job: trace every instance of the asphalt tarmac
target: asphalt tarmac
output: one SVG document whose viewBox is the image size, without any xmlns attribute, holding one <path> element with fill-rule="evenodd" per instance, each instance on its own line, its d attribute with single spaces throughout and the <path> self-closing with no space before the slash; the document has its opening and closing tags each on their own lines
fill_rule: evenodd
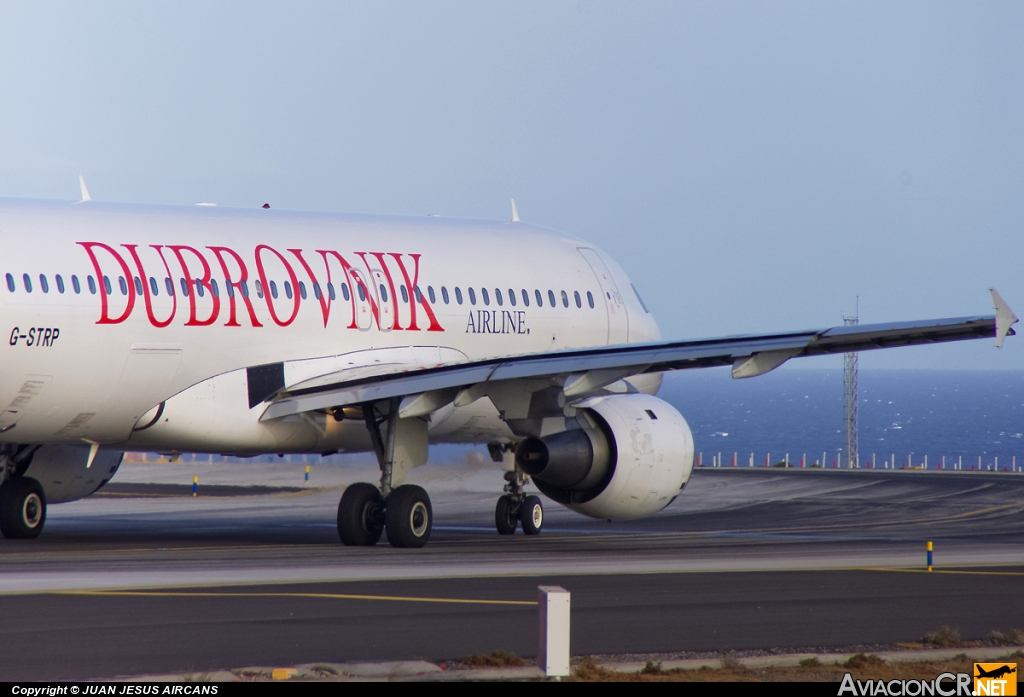
<svg viewBox="0 0 1024 697">
<path fill-rule="evenodd" d="M 648 520 L 610 523 L 583 518 L 550 503 L 542 536 L 500 538 L 493 529 L 493 505 L 501 486 L 500 472 L 469 463 L 415 472 L 434 502 L 435 527 L 431 543 L 423 550 L 345 548 L 338 543 L 334 522 L 341 478 L 371 473 L 316 471 L 307 485 L 266 471 L 243 482 L 242 495 L 189 495 L 182 470 L 130 468 L 99 496 L 51 507 L 44 534 L 36 541 L 0 541 L 0 631 L 6 649 L 0 657 L 0 680 L 65 679 L 313 662 L 421 658 L 437 661 L 501 649 L 532 657 L 537 648 L 536 586 L 558 584 L 572 591 L 572 651 L 575 655 L 816 647 L 911 641 L 944 624 L 959 628 L 964 638 L 980 638 L 993 629 L 1024 628 L 1024 476 L 991 473 L 699 470 L 674 505 Z M 926 540 L 934 542 L 935 572 L 924 572 Z"/>
</svg>

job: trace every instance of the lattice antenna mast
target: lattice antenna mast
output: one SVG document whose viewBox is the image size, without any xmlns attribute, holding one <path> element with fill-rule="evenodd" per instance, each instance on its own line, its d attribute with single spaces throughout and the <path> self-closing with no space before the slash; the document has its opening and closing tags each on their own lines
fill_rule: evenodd
<svg viewBox="0 0 1024 697">
<path fill-rule="evenodd" d="M 849 468 L 859 467 L 858 400 L 858 352 L 849 352 L 844 354 L 844 423 L 846 430 L 846 451 Z M 845 325 L 859 325 L 859 296 L 857 296 L 855 315 L 842 317 Z"/>
</svg>

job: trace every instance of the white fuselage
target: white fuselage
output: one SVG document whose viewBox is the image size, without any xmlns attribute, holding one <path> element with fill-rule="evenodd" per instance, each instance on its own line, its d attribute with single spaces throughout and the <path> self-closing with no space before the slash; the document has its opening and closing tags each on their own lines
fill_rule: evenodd
<svg viewBox="0 0 1024 697">
<path fill-rule="evenodd" d="M 369 446 L 363 424 L 305 415 L 260 424 L 261 406 L 250 407 L 246 397 L 245 368 L 283 361 L 289 386 L 346 370 L 354 377 L 376 371 L 559 349 L 656 340 L 660 331 L 637 298 L 625 273 L 609 257 L 581 240 L 523 223 L 299 213 L 277 211 L 0 200 L 0 317 L 6 341 L 0 374 L 0 442 L 97 442 L 120 448 L 250 454 L 364 449 Z M 487 399 L 469 407 L 436 413 L 430 425 L 431 441 L 482 441 L 510 434 Z M 641 387 L 656 390 L 656 376 Z"/>
</svg>

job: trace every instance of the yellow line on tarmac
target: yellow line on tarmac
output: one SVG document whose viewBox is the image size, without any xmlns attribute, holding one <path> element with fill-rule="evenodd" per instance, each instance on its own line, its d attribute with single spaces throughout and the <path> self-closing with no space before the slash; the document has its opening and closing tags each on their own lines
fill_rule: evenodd
<svg viewBox="0 0 1024 697">
<path fill-rule="evenodd" d="M 1024 576 L 1024 572 L 998 571 L 980 571 L 948 569 L 935 569 L 929 572 L 927 569 L 907 568 L 864 567 L 863 567 L 854 567 L 854 570 L 886 572 L 907 573 L 942 574 L 971 575 L 1008 576 Z"/>
<path fill-rule="evenodd" d="M 228 597 L 251 598 L 280 598 L 284 597 L 318 599 L 363 600 L 454 604 L 523 606 L 537 606 L 537 601 L 523 601 L 445 598 L 373 595 L 284 592 L 280 593 L 236 592 L 178 592 L 166 591 L 72 590 L 70 591 L 53 591 L 52 594 L 67 595 L 149 597 Z"/>
</svg>

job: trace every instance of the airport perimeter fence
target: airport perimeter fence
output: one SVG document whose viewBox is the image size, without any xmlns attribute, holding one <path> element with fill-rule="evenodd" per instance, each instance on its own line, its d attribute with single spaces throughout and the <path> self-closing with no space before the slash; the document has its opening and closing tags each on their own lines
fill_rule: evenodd
<svg viewBox="0 0 1024 697">
<path fill-rule="evenodd" d="M 789 452 L 780 460 L 772 461 L 771 453 L 766 453 L 763 462 L 758 458 L 755 462 L 755 453 L 751 452 L 748 460 L 741 464 L 738 459 L 738 451 L 723 460 L 723 453 L 712 454 L 710 465 L 705 465 L 702 451 L 695 458 L 695 467 L 799 468 L 818 469 L 869 469 L 902 470 L 961 471 L 1024 473 L 1024 465 L 1018 466 L 1016 462 L 1016 456 L 1012 456 L 1010 464 L 1000 466 L 998 456 L 985 463 L 983 456 L 978 456 L 976 464 L 971 461 L 965 462 L 963 456 L 958 456 L 954 461 L 943 456 L 929 464 L 929 457 L 925 455 L 915 463 L 915 456 L 912 452 L 904 459 L 899 460 L 894 453 L 879 462 L 877 454 L 872 453 L 871 458 L 861 463 L 851 462 L 838 451 L 834 458 L 829 458 L 827 451 L 823 451 L 821 459 L 810 461 L 804 452 L 798 460 L 791 460 Z"/>
</svg>

